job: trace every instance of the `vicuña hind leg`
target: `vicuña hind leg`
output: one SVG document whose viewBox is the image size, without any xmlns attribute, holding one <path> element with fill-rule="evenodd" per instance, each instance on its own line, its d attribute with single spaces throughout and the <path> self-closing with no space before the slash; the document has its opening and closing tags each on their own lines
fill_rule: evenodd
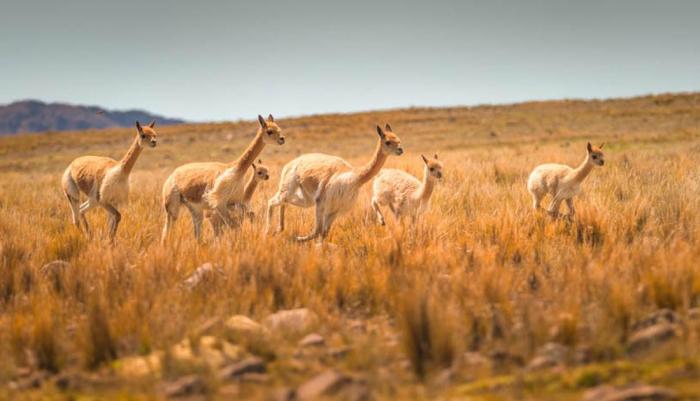
<svg viewBox="0 0 700 401">
<path fill-rule="evenodd" d="M 284 227 L 284 222 L 283 201 L 279 192 L 278 191 L 268 202 L 268 206 L 266 216 L 265 233 L 268 234 L 270 233 L 270 228 L 272 217 L 273 219 L 274 210 L 276 207 L 280 207 L 280 218 L 278 227 L 277 232 L 281 232 Z"/>
<path fill-rule="evenodd" d="M 371 204 L 376 214 L 378 221 L 380 225 L 385 225 L 385 220 L 378 203 L 376 199 L 372 197 Z"/>
<path fill-rule="evenodd" d="M 88 222 L 86 218 L 86 213 L 90 210 L 99 205 L 98 201 L 94 198 L 89 198 L 80 206 L 79 211 L 81 221 L 84 227 L 85 231 L 89 236 L 90 230 Z"/>
<path fill-rule="evenodd" d="M 313 239 L 317 237 L 321 233 L 323 226 L 324 218 L 324 214 L 322 206 L 320 200 L 317 200 L 316 204 L 315 213 L 315 225 L 313 231 L 309 234 L 305 236 L 298 236 L 296 241 L 303 242 L 308 241 Z"/>
<path fill-rule="evenodd" d="M 116 241 L 115 240 L 116 234 L 119 224 L 121 220 L 121 215 L 119 211 L 113 206 L 108 204 L 102 204 L 101 206 L 110 214 L 109 225 L 109 237 L 112 242 Z"/>
</svg>

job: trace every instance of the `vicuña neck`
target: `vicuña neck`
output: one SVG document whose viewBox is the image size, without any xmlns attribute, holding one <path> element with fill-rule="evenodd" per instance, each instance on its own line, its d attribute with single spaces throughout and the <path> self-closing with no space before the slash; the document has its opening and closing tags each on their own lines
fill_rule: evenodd
<svg viewBox="0 0 700 401">
<path fill-rule="evenodd" d="M 382 152 L 382 146 L 381 141 L 379 141 L 376 148 L 373 158 L 365 165 L 355 170 L 356 178 L 357 185 L 360 186 L 368 182 L 380 171 L 384 164 L 388 156 Z"/>
<path fill-rule="evenodd" d="M 434 180 L 430 178 L 428 167 L 426 166 L 424 170 L 424 174 L 422 183 L 420 188 L 418 192 L 418 196 L 421 202 L 427 202 L 430 198 L 432 194 L 435 184 Z"/>
<path fill-rule="evenodd" d="M 245 173 L 249 168 L 262 151 L 265 145 L 263 138 L 263 133 L 262 129 L 259 129 L 254 140 L 252 141 L 243 153 L 233 164 L 238 172 L 242 172 Z"/>
<path fill-rule="evenodd" d="M 128 175 L 132 170 L 142 150 L 142 149 L 139 143 L 139 138 L 137 137 L 132 144 L 120 162 L 122 166 L 122 172 Z"/>
<path fill-rule="evenodd" d="M 245 203 L 249 202 L 252 198 L 252 196 L 254 193 L 258 184 L 258 181 L 255 176 L 255 171 L 251 177 L 250 177 L 245 186 L 244 194 L 243 199 L 244 203 Z"/>
<path fill-rule="evenodd" d="M 575 168 L 571 174 L 571 181 L 578 183 L 581 183 L 593 169 L 593 163 L 589 159 L 591 155 L 587 155 L 585 160 L 576 168 Z"/>
</svg>

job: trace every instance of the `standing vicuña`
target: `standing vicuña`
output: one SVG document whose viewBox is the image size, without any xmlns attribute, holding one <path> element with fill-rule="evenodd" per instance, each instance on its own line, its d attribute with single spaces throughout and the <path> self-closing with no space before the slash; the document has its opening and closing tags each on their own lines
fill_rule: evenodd
<svg viewBox="0 0 700 401">
<path fill-rule="evenodd" d="M 123 158 L 119 161 L 107 157 L 91 156 L 84 156 L 73 160 L 64 173 L 62 179 L 62 186 L 71 208 L 72 212 L 73 223 L 79 228 L 82 220 L 86 233 L 90 232 L 85 213 L 96 206 L 101 206 L 110 214 L 109 227 L 109 238 L 114 240 L 121 217 L 117 207 L 128 200 L 129 186 L 129 177 L 134 165 L 144 146 L 156 147 L 155 120 L 143 128 L 137 120 L 136 124 L 137 132 L 135 140 Z M 85 194 L 88 198 L 84 203 L 80 204 L 80 192 Z"/>
<path fill-rule="evenodd" d="M 433 160 L 421 155 L 425 165 L 423 178 L 422 182 L 410 174 L 401 170 L 393 169 L 382 169 L 373 182 L 373 193 L 371 204 L 375 211 L 380 224 L 385 225 L 385 220 L 379 206 L 388 206 L 397 219 L 408 214 L 415 220 L 418 215 L 428 208 L 436 181 L 441 180 L 443 167 L 436 153 Z"/>
<path fill-rule="evenodd" d="M 254 218 L 254 214 L 252 206 L 252 197 L 256 190 L 259 183 L 269 180 L 269 168 L 262 164 L 262 160 L 258 160 L 258 164 L 252 163 L 253 173 L 248 180 L 245 186 L 243 198 L 240 202 L 229 202 L 228 208 L 237 208 L 239 213 L 237 217 L 237 223 L 242 224 L 244 218 L 248 217 L 251 222 Z M 220 235 L 221 228 L 224 223 L 220 216 L 206 209 L 205 215 L 209 220 L 216 235 Z"/>
<path fill-rule="evenodd" d="M 162 242 L 166 240 L 171 226 L 178 217 L 180 206 L 184 205 L 191 212 L 195 237 L 199 242 L 201 234 L 201 225 L 203 218 L 203 210 L 209 209 L 219 215 L 225 224 L 230 226 L 234 224 L 228 213 L 228 203 L 240 201 L 243 197 L 244 176 L 267 143 L 284 144 L 285 140 L 278 125 L 274 121 L 273 115 L 269 115 L 267 121 L 259 114 L 258 119 L 260 126 L 254 139 L 241 156 L 236 160 L 230 163 L 208 162 L 186 164 L 177 168 L 165 181 L 162 192 L 163 204 L 166 215 L 166 219 L 162 235 Z"/>
<path fill-rule="evenodd" d="M 284 208 L 286 203 L 304 208 L 315 206 L 315 227 L 309 235 L 296 238 L 300 241 L 306 241 L 319 237 L 323 240 L 327 235 L 334 220 L 342 213 L 350 209 L 356 200 L 360 187 L 371 180 L 380 170 L 389 155 L 401 155 L 403 151 L 398 137 L 387 123 L 385 130 L 377 126 L 379 140 L 372 160 L 363 167 L 354 168 L 342 158 L 323 154 L 305 154 L 291 161 L 283 168 L 278 192 L 268 201 L 266 232 L 268 232 L 274 208 L 279 206 L 280 210 L 278 231 L 284 230 Z"/>
<path fill-rule="evenodd" d="M 549 193 L 553 198 L 547 209 L 548 213 L 556 217 L 559 212 L 561 202 L 565 200 L 571 216 L 575 213 L 573 202 L 573 197 L 577 195 L 580 191 L 580 185 L 596 165 L 599 166 L 604 166 L 604 155 L 602 151 L 604 144 L 597 148 L 587 142 L 587 154 L 585 160 L 576 168 L 572 168 L 566 165 L 558 164 L 543 164 L 536 167 L 530 174 L 527 185 L 528 190 L 532 196 L 534 209 L 539 209 L 540 203 L 543 197 Z"/>
</svg>

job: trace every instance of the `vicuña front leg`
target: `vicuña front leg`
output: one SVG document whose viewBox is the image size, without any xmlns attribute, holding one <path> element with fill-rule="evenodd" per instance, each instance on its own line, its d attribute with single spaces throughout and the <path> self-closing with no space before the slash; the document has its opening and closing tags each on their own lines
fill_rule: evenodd
<svg viewBox="0 0 700 401">
<path fill-rule="evenodd" d="M 573 198 L 567 198 L 566 201 L 567 207 L 569 211 L 569 216 L 572 217 L 574 216 L 575 212 Z"/>
<path fill-rule="evenodd" d="M 385 225 L 385 220 L 378 203 L 376 199 L 373 198 L 371 202 L 373 208 L 376 214 L 378 221 L 380 225 Z"/>
<path fill-rule="evenodd" d="M 558 193 L 552 200 L 550 204 L 547 209 L 547 212 L 553 217 L 558 217 L 561 203 L 563 199 Z"/>
</svg>

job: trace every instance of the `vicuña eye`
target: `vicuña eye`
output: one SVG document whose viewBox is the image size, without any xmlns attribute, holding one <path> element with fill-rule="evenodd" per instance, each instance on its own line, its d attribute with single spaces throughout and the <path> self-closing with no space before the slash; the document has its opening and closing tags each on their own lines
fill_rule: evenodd
<svg viewBox="0 0 700 401">
<path fill-rule="evenodd" d="M 391 143 L 390 141 L 386 141 L 385 143 L 388 147 L 389 145 L 390 147 Z"/>
</svg>

